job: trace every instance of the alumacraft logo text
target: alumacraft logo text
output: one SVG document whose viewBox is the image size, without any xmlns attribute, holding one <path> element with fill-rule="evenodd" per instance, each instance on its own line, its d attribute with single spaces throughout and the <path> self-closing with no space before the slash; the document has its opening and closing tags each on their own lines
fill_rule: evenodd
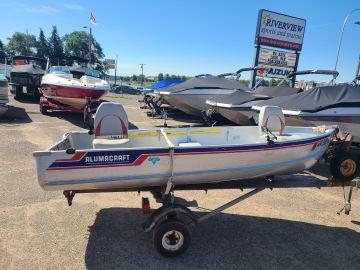
<svg viewBox="0 0 360 270">
<path fill-rule="evenodd" d="M 100 156 L 88 156 L 85 158 L 85 162 L 88 163 L 96 163 L 113 162 L 128 163 L 130 160 L 130 155 L 104 155 Z"/>
<path fill-rule="evenodd" d="M 304 27 L 296 24 L 285 22 L 273 19 L 271 19 L 271 17 L 267 15 L 263 17 L 263 21 L 265 25 L 265 26 L 270 27 L 286 30 L 289 30 L 293 32 L 302 32 Z"/>
</svg>

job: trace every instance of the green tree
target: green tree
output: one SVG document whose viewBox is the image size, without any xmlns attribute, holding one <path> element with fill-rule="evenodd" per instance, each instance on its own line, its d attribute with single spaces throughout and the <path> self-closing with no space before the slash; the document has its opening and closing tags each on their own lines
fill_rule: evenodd
<svg viewBox="0 0 360 270">
<path fill-rule="evenodd" d="M 62 41 L 57 31 L 57 27 L 55 26 L 53 26 L 53 30 L 52 31 L 48 43 L 49 41 L 49 55 L 51 56 L 55 56 L 60 57 L 64 56 L 64 52 L 63 45 Z"/>
<path fill-rule="evenodd" d="M 163 73 L 159 73 L 158 76 L 158 81 L 160 81 L 164 80 L 164 77 Z"/>
<path fill-rule="evenodd" d="M 89 59 L 89 34 L 84 31 L 74 31 L 73 33 L 67 34 L 63 37 L 65 52 L 68 55 L 79 57 L 85 59 Z M 95 66 L 95 69 L 103 71 L 104 69 L 104 63 L 103 59 L 105 56 L 102 48 L 100 44 L 96 40 L 93 35 L 91 38 L 92 45 L 91 48 L 91 64 Z"/>
<path fill-rule="evenodd" d="M 40 27 L 40 31 L 38 39 L 36 45 L 37 51 L 36 56 L 39 57 L 45 58 L 49 56 L 49 44 L 46 38 L 42 29 Z"/>
<path fill-rule="evenodd" d="M 5 63 L 5 59 L 6 55 L 4 50 L 4 46 L 1 40 L 0 41 L 0 63 Z"/>
<path fill-rule="evenodd" d="M 132 81 L 137 81 L 138 79 L 137 75 L 133 74 L 132 77 Z"/>
<path fill-rule="evenodd" d="M 187 80 L 186 76 L 182 75 L 184 76 L 181 76 L 181 80 L 185 81 L 186 80 Z"/>
<path fill-rule="evenodd" d="M 22 55 L 31 56 L 35 55 L 36 49 L 36 37 L 33 35 L 19 32 L 15 32 L 9 39 L 8 37 L 8 42 L 5 49 L 7 54 L 11 57 L 17 55 Z"/>
<path fill-rule="evenodd" d="M 168 74 L 169 73 L 165 74 L 165 80 L 169 80 L 170 79 L 170 75 Z"/>
</svg>

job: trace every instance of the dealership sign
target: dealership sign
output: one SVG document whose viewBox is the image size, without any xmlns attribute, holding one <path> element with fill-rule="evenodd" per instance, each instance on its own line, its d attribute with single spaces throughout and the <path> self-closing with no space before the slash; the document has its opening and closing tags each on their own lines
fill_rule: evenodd
<svg viewBox="0 0 360 270">
<path fill-rule="evenodd" d="M 261 68 L 257 71 L 256 75 L 261 77 L 278 78 L 286 78 L 289 74 L 295 70 L 297 54 L 293 53 L 285 52 L 286 51 L 273 50 L 264 48 L 260 48 L 259 53 L 258 62 L 257 66 Z"/>
<path fill-rule="evenodd" d="M 304 33 L 305 32 L 306 20 L 262 9 L 259 11 L 258 20 L 255 43 L 259 45 L 265 45 L 273 47 L 282 48 L 292 50 L 300 51 L 302 48 Z"/>
<path fill-rule="evenodd" d="M 294 53 L 284 52 L 286 51 L 273 50 L 264 48 L 260 48 L 258 62 L 261 63 L 268 65 L 283 66 L 291 67 L 295 67 L 297 55 Z"/>
<path fill-rule="evenodd" d="M 261 68 L 257 70 L 256 75 L 261 77 L 276 78 L 285 79 L 290 73 L 294 71 L 294 68 L 292 67 L 287 67 L 273 66 L 262 64 L 258 64 L 259 65 L 257 66 Z"/>
<path fill-rule="evenodd" d="M 114 59 L 105 59 L 105 64 L 108 69 L 115 69 L 116 64 L 116 60 Z"/>
</svg>

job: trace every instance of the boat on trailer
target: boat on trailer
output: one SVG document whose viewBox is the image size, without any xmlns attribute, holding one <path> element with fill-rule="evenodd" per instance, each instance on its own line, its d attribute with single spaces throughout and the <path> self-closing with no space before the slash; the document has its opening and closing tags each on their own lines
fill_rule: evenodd
<svg viewBox="0 0 360 270">
<path fill-rule="evenodd" d="M 150 191 L 156 200 L 164 205 L 151 213 L 143 224 L 144 232 L 153 231 L 154 246 L 162 256 L 177 256 L 187 250 L 191 240 L 190 227 L 205 220 L 267 188 L 322 187 L 329 185 L 324 181 L 309 179 L 298 181 L 296 176 L 289 180 L 278 176 L 274 182 L 274 175 L 294 173 L 312 167 L 325 152 L 334 133 L 334 129 L 325 127 L 286 127 L 284 115 L 279 107 L 263 107 L 259 117 L 259 126 L 241 127 L 230 126 L 206 128 L 206 127 L 139 130 L 128 130 L 128 121 L 125 111 L 121 105 L 108 102 L 100 105 L 94 118 L 94 128 L 87 132 L 72 132 L 65 134 L 60 141 L 46 150 L 34 152 L 39 183 L 44 190 L 63 190 L 70 206 L 76 193 L 139 191 Z M 188 207 L 197 206 L 197 201 L 188 201 L 174 196 L 174 190 L 232 189 L 248 188 L 254 189 L 201 216 L 195 215 Z M 343 209 L 347 215 L 351 209 L 351 197 L 353 186 L 359 186 L 359 182 L 351 182 Z M 142 198 L 142 208 L 144 213 L 149 213 L 150 207 L 148 198 Z"/>
<path fill-rule="evenodd" d="M 279 107 L 264 107 L 261 117 L 265 120 L 258 126 L 251 126 L 241 127 L 233 126 L 138 130 L 128 130 L 128 120 L 123 107 L 119 104 L 109 102 L 101 104 L 94 118 L 94 132 L 72 132 L 65 134 L 61 141 L 44 151 L 33 152 L 36 160 L 38 177 L 41 187 L 46 190 L 71 190 L 117 188 L 139 188 L 151 186 L 164 186 L 170 177 L 175 185 L 184 185 L 245 179 L 263 177 L 272 175 L 293 173 L 307 169 L 314 165 L 327 149 L 330 137 L 333 133 L 333 129 L 305 127 L 284 127 L 285 120 Z"/>
</svg>

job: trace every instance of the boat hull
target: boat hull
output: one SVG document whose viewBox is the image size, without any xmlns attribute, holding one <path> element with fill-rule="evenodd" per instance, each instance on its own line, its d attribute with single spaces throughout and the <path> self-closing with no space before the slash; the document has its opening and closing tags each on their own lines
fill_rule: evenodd
<svg viewBox="0 0 360 270">
<path fill-rule="evenodd" d="M 93 100 L 97 100 L 107 93 L 107 90 L 93 88 L 78 87 L 74 87 L 70 86 L 62 85 L 42 84 L 41 89 L 44 96 L 49 99 L 55 100 L 63 104 L 77 108 L 82 109 L 87 103 L 86 98 L 90 98 Z"/>
<path fill-rule="evenodd" d="M 195 147 L 187 148 L 175 147 L 173 157 L 171 156 L 169 148 L 126 149 L 108 150 L 94 150 L 78 151 L 70 156 L 64 151 L 49 153 L 35 153 L 39 183 L 44 190 L 71 190 L 94 189 L 123 188 L 136 188 L 165 185 L 171 175 L 175 185 L 187 185 L 264 177 L 273 175 L 294 173 L 312 167 L 328 148 L 330 132 L 310 139 L 288 142 L 277 142 L 273 145 L 265 144 L 234 146 Z M 171 162 L 173 158 L 173 174 L 171 170 Z"/>
</svg>

